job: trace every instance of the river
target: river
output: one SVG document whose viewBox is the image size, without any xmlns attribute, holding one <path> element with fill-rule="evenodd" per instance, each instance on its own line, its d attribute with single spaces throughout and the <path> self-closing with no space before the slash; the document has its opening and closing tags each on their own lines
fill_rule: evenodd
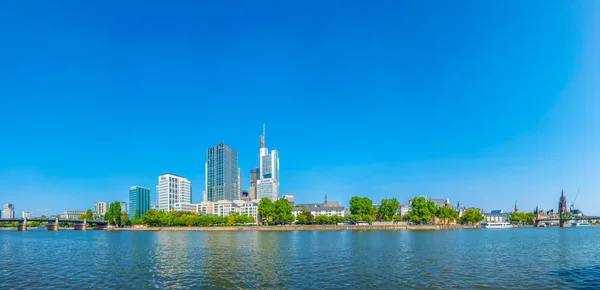
<svg viewBox="0 0 600 290">
<path fill-rule="evenodd" d="M 583 228 L 540 228 L 437 231 L 331 231 L 257 232 L 251 231 L 229 232 L 174 231 L 134 232 L 83 231 L 62 230 L 55 233 L 37 229 L 23 232 L 0 230 L 0 289 L 72 288 L 81 289 L 129 289 L 232 288 L 245 289 L 268 288 L 301 289 L 404 289 L 408 288 L 453 289 L 498 288 L 521 289 L 600 289 L 600 227 Z"/>
</svg>

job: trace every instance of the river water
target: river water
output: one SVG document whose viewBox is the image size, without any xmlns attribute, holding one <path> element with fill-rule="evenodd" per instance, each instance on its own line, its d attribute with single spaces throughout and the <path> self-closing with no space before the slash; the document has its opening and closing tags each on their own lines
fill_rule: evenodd
<svg viewBox="0 0 600 290">
<path fill-rule="evenodd" d="M 249 231 L 229 232 L 174 231 L 149 232 L 70 231 L 48 232 L 44 230 L 31 230 L 27 232 L 0 230 L 0 289 L 70 288 L 75 289 L 123 289 L 238 288 L 245 289 L 268 288 L 299 289 L 425 289 L 500 289 L 600 289 L 600 227 L 583 228 L 560 228 L 434 231 L 339 231 L 259 232 Z"/>
</svg>

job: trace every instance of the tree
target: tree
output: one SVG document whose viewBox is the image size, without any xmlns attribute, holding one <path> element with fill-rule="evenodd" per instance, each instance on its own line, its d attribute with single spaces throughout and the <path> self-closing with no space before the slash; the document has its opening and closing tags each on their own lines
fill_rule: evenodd
<svg viewBox="0 0 600 290">
<path fill-rule="evenodd" d="M 121 215 L 121 225 L 130 225 L 129 217 L 127 212 L 122 212 Z"/>
<path fill-rule="evenodd" d="M 444 225 L 451 222 L 455 221 L 459 219 L 459 215 L 457 211 L 451 208 L 444 206 L 443 206 L 438 209 L 438 211 L 436 215 Z"/>
<path fill-rule="evenodd" d="M 330 218 L 328 216 L 324 215 L 319 215 L 315 217 L 315 219 L 316 223 L 321 224 L 329 224 L 330 222 Z"/>
<path fill-rule="evenodd" d="M 134 216 L 134 220 L 137 219 L 141 218 L 140 217 L 140 213 L 138 209 L 136 209 L 135 212 Z"/>
<path fill-rule="evenodd" d="M 296 224 L 300 224 L 302 225 L 307 224 L 308 220 L 307 222 L 307 216 L 302 213 L 299 213 L 296 217 Z"/>
<path fill-rule="evenodd" d="M 370 221 L 375 220 L 376 210 L 373 206 L 370 199 L 366 197 L 362 198 L 357 196 L 353 196 L 350 201 L 350 211 L 352 215 L 356 215 L 356 221 Z"/>
<path fill-rule="evenodd" d="M 85 216 L 85 219 L 88 220 L 93 220 L 93 213 L 91 209 L 87 209 Z"/>
<path fill-rule="evenodd" d="M 408 218 L 411 222 L 420 223 L 426 223 L 431 222 L 438 210 L 438 207 L 433 201 L 427 200 L 423 197 L 417 197 L 413 198 L 410 212 L 408 214 Z"/>
<path fill-rule="evenodd" d="M 385 221 L 392 221 L 393 217 L 397 214 L 397 211 L 400 205 L 397 199 L 395 198 L 391 198 L 393 199 L 383 199 L 377 215 L 380 220 Z"/>
<path fill-rule="evenodd" d="M 274 202 L 274 212 L 273 217 L 277 223 L 284 224 L 288 224 L 293 222 L 294 218 L 292 212 L 292 207 L 287 199 L 282 198 Z"/>
<path fill-rule="evenodd" d="M 143 215 L 142 219 L 143 223 L 149 226 L 156 226 L 160 225 L 160 217 L 157 211 L 153 210 L 149 210 Z"/>
<path fill-rule="evenodd" d="M 478 223 L 484 220 L 484 217 L 480 210 L 473 208 L 466 210 L 462 218 L 463 223 L 474 224 Z"/>
<path fill-rule="evenodd" d="M 270 199 L 265 197 L 261 199 L 259 204 L 258 211 L 260 218 L 264 221 L 269 221 L 273 219 L 274 211 L 275 213 L 275 208 L 273 203 Z"/>
<path fill-rule="evenodd" d="M 116 202 L 111 203 L 107 212 L 104 217 L 106 221 L 107 221 L 111 224 L 119 226 L 122 225 L 121 216 L 121 206 L 119 201 L 114 201 Z"/>
<path fill-rule="evenodd" d="M 314 221 L 314 217 L 311 211 L 310 211 L 305 208 L 303 208 L 300 214 L 305 216 L 306 218 L 306 224 L 312 224 Z"/>
</svg>

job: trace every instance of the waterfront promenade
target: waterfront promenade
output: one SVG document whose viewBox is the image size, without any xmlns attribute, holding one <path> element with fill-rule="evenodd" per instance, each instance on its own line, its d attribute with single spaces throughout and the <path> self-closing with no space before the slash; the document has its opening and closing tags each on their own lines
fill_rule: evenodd
<svg viewBox="0 0 600 290">
<path fill-rule="evenodd" d="M 391 231 L 414 230 L 446 230 L 469 229 L 480 229 L 480 225 L 339 225 L 329 225 L 325 226 L 319 225 L 292 225 L 288 226 L 238 226 L 202 227 L 159 227 L 137 228 L 109 228 L 108 231 L 342 231 L 346 230 L 359 231 Z"/>
</svg>

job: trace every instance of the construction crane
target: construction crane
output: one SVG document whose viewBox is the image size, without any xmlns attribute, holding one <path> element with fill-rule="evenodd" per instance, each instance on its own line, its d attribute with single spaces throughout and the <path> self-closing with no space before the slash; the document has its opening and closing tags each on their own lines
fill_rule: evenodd
<svg viewBox="0 0 600 290">
<path fill-rule="evenodd" d="M 574 213 L 575 209 L 574 210 L 574 205 L 577 199 L 580 189 L 581 188 L 579 188 L 573 201 L 570 207 L 570 212 L 573 213 Z"/>
<path fill-rule="evenodd" d="M 44 209 L 38 209 L 37 211 L 41 213 L 47 217 L 48 216 L 48 212 L 52 209 L 46 208 Z"/>
</svg>

